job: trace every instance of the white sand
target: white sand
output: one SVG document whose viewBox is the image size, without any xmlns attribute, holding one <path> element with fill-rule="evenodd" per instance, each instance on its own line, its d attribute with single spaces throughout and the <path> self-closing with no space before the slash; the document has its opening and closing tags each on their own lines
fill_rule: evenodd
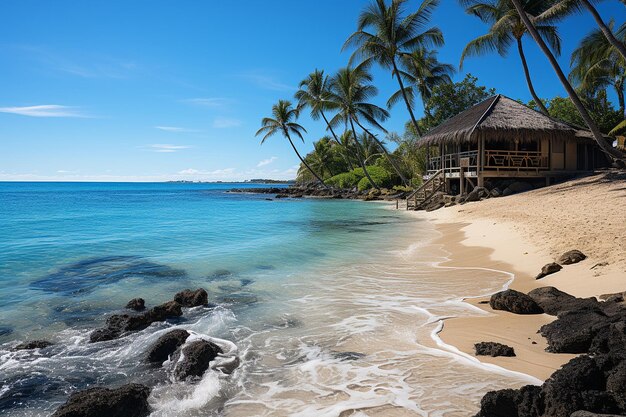
<svg viewBox="0 0 626 417">
<path fill-rule="evenodd" d="M 452 254 L 451 264 L 462 266 L 479 266 L 509 270 L 517 275 L 511 287 L 526 292 L 538 287 L 554 286 L 579 298 L 626 291 L 626 175 L 607 172 L 599 174 L 520 194 L 452 207 L 429 213 L 417 211 L 416 216 L 429 219 L 437 223 L 444 236 L 441 242 Z M 460 318 L 447 321 L 441 336 L 443 340 L 456 346 L 466 353 L 473 354 L 473 344 L 482 341 L 495 341 L 514 346 L 517 358 L 480 358 L 485 361 L 544 379 L 574 356 L 545 353 L 545 340 L 536 332 L 540 326 L 555 318 L 546 315 L 522 316 L 491 310 L 488 305 L 478 305 L 494 315 L 484 318 Z M 581 250 L 589 258 L 579 264 L 567 266 L 559 272 L 540 280 L 533 279 L 544 264 L 554 261 L 559 255 L 571 249 Z M 467 300 L 474 304 L 482 300 Z"/>
</svg>

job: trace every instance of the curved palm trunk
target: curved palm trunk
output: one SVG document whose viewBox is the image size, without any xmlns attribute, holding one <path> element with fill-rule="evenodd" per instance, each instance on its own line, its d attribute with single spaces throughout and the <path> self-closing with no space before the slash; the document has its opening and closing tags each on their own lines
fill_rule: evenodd
<svg viewBox="0 0 626 417">
<path fill-rule="evenodd" d="M 331 133 L 335 141 L 339 146 L 343 146 L 339 140 L 334 130 L 327 119 L 323 111 L 319 112 L 321 113 L 322 117 Z M 354 168 L 352 164 L 349 159 L 344 155 L 342 153 L 342 156 L 347 164 L 348 164 L 350 170 L 353 170 Z"/>
<path fill-rule="evenodd" d="M 288 133 L 286 136 L 293 149 L 298 157 L 305 166 L 312 174 L 325 188 L 329 188 L 319 176 L 312 169 L 302 157 L 293 143 Z"/>
<path fill-rule="evenodd" d="M 369 174 L 367 170 L 364 162 L 362 156 L 363 151 L 361 145 L 358 141 L 357 137 L 356 132 L 352 118 L 350 118 L 350 123 L 353 134 L 353 138 L 357 146 L 358 151 L 357 153 L 357 157 L 360 165 L 363 170 L 365 175 L 372 186 L 378 190 L 381 190 L 378 186 L 373 180 Z"/>
<path fill-rule="evenodd" d="M 394 72 L 398 81 L 405 103 L 415 129 L 419 138 L 421 135 L 421 130 L 420 130 L 412 109 L 407 96 L 406 93 L 403 81 L 402 80 L 394 57 L 393 62 L 392 60 Z"/>
<path fill-rule="evenodd" d="M 524 52 L 521 38 L 517 38 L 517 45 L 520 58 L 522 62 L 525 75 L 529 90 L 533 98 L 540 110 L 544 115 L 549 116 L 549 112 L 543 103 L 537 95 L 533 86 L 529 70 Z"/>
<path fill-rule="evenodd" d="M 618 98 L 619 108 L 620 113 L 626 120 L 626 107 L 624 90 L 624 86 L 620 83 L 616 84 L 615 83 L 615 87 Z"/>
<path fill-rule="evenodd" d="M 578 110 L 587 125 L 591 131 L 595 140 L 603 151 L 612 159 L 622 159 L 623 157 L 620 152 L 613 148 L 605 141 L 603 136 L 599 129 L 589 114 L 575 91 L 572 87 L 559 65 L 556 59 L 541 37 L 523 9 L 519 0 L 510 0 L 516 9 L 528 31 L 549 60 L 559 79 L 566 90 L 570 98 Z"/>
<path fill-rule="evenodd" d="M 619 51 L 622 56 L 626 59 L 626 46 L 620 41 L 616 38 L 609 27 L 605 23 L 593 5 L 587 0 L 580 0 L 583 4 L 589 11 L 605 36 L 610 43 Z"/>
<path fill-rule="evenodd" d="M 408 186 L 408 181 L 401 172 L 395 161 L 394 161 L 389 153 L 386 148 L 377 137 L 373 135 L 370 131 L 363 126 L 356 120 L 357 125 L 366 132 L 369 136 L 373 138 L 379 146 L 394 169 L 402 181 L 404 186 Z"/>
</svg>

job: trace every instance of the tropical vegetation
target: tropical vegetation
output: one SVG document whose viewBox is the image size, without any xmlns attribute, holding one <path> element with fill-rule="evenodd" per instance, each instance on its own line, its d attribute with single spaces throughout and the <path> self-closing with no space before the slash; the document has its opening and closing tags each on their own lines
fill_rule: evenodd
<svg viewBox="0 0 626 417">
<path fill-rule="evenodd" d="M 358 15 L 356 30 L 344 43 L 342 49 L 352 51 L 346 66 L 331 74 L 317 68 L 303 78 L 295 95 L 296 107 L 287 100 L 280 100 L 272 109 L 272 116 L 264 119 L 257 135 L 263 135 L 262 143 L 269 137 L 278 133 L 285 137 L 301 161 L 297 179 L 301 183 L 319 183 L 325 186 L 363 190 L 397 187 L 408 189 L 419 185 L 426 168 L 426 151 L 419 145 L 420 137 L 449 118 L 496 94 L 495 89 L 482 85 L 476 77 L 467 73 L 454 82 L 456 67 L 439 61 L 438 49 L 444 45 L 444 33 L 430 22 L 440 0 L 422 0 L 412 11 L 407 0 L 372 0 Z M 527 105 L 545 114 L 576 125 L 587 126 L 606 153 L 617 160 L 625 158 L 603 139 L 603 135 L 626 132 L 625 88 L 626 84 L 626 22 L 619 25 L 612 20 L 604 21 L 591 1 L 583 0 L 457 0 L 460 7 L 486 24 L 486 34 L 469 41 L 461 55 L 460 70 L 467 59 L 494 51 L 505 58 L 511 48 L 515 46 L 529 92 L 533 99 Z M 541 98 L 531 74 L 539 70 L 528 66 L 525 48 L 529 41 L 534 41 L 545 55 L 567 93 L 566 97 Z M 572 55 L 568 75 L 555 58 L 562 52 L 559 25 L 565 17 L 574 13 L 589 13 L 598 27 L 582 37 Z M 293 138 L 304 140 L 305 129 L 296 120 L 305 111 L 313 121 L 320 121 L 328 134 L 313 141 L 313 150 L 303 157 L 293 142 Z M 388 71 L 398 85 L 398 90 L 386 98 L 385 108 L 376 104 L 378 93 L 372 73 L 374 64 Z M 385 128 L 390 109 L 402 102 L 409 116 L 402 133 L 390 132 Z M 617 108 L 608 100 L 608 91 L 617 96 Z M 416 110 L 421 103 L 423 115 L 418 117 Z"/>
</svg>

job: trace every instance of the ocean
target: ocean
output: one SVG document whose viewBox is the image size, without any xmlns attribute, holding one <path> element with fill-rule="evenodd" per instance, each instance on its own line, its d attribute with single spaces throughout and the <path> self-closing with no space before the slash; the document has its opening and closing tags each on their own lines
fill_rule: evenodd
<svg viewBox="0 0 626 417">
<path fill-rule="evenodd" d="M 49 416 L 71 393 L 92 386 L 114 387 L 131 381 L 153 386 L 150 401 L 153 416 L 469 416 L 477 411 L 480 398 L 489 390 L 520 386 L 535 381 L 529 377 L 483 364 L 445 344 L 437 337 L 443 318 L 486 314 L 461 301 L 465 297 L 492 293 L 507 284 L 512 276 L 505 271 L 441 267 L 451 254 L 433 242 L 440 236 L 432 225 L 382 203 L 312 199 L 268 199 L 266 194 L 228 193 L 229 188 L 262 187 L 258 184 L 114 183 L 0 183 L 0 413 L 4 416 Z M 242 365 L 230 376 L 210 369 L 199 382 L 175 382 L 167 366 L 156 369 L 145 363 L 146 352 L 157 338 L 175 327 L 233 343 Z M 186 309 L 180 320 L 154 324 L 146 329 L 112 341 L 88 344 L 90 331 L 103 325 L 107 315 L 121 312 L 129 299 L 142 296 L 149 307 L 171 300 L 177 291 L 201 287 L 207 289 L 212 307 Z M 17 342 L 43 338 L 56 344 L 41 351 L 12 351 Z"/>
</svg>

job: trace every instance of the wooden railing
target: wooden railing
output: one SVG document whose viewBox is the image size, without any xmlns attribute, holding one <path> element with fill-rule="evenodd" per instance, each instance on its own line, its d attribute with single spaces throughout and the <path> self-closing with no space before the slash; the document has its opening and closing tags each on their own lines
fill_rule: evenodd
<svg viewBox="0 0 626 417">
<path fill-rule="evenodd" d="M 545 169 L 549 168 L 548 157 L 540 152 L 534 151 L 511 151 L 485 150 L 485 168 L 492 168 L 499 169 L 503 168 L 526 169 Z"/>
<path fill-rule="evenodd" d="M 537 170 L 549 168 L 548 157 L 540 152 L 536 151 L 516 151 L 494 150 L 485 150 L 483 166 L 481 168 L 491 169 L 520 170 Z M 470 151 L 453 154 L 447 154 L 437 157 L 431 157 L 427 179 L 436 172 L 443 169 L 448 174 L 454 176 L 460 172 L 461 160 L 465 158 L 468 160 L 469 164 L 465 166 L 466 172 L 478 172 L 478 162 L 479 156 L 478 151 Z"/>
<path fill-rule="evenodd" d="M 412 209 L 417 210 L 421 209 L 438 191 L 445 191 L 445 170 L 439 170 L 430 177 L 421 187 L 414 191 L 406 197 L 406 209 L 408 210 Z"/>
</svg>

